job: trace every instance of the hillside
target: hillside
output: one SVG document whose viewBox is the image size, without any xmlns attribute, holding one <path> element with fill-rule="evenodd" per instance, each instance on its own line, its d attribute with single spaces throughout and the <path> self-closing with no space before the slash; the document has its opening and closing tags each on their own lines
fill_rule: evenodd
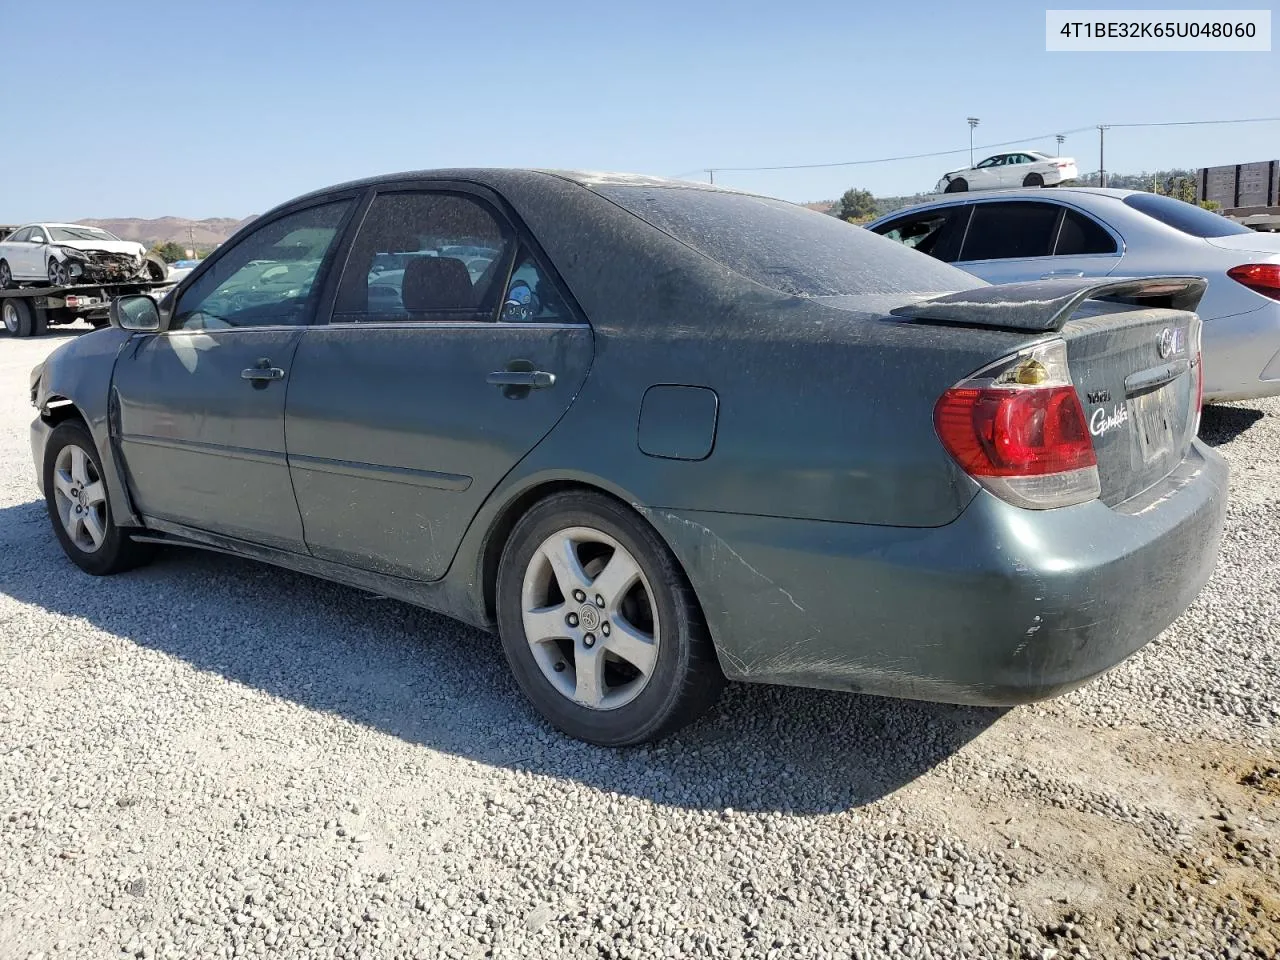
<svg viewBox="0 0 1280 960">
<path fill-rule="evenodd" d="M 211 248 L 225 241 L 238 227 L 249 219 L 213 218 L 194 220 L 177 217 L 163 217 L 156 219 L 122 218 L 108 219 L 82 219 L 80 223 L 99 227 L 123 239 L 141 242 L 150 247 L 162 242 L 171 241 L 185 247 L 192 244 L 198 248 Z"/>
</svg>

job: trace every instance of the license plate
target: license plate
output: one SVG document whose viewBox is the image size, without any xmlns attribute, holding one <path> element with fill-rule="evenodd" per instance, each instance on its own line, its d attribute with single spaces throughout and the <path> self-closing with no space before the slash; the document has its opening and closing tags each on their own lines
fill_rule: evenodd
<svg viewBox="0 0 1280 960">
<path fill-rule="evenodd" d="M 1168 454 L 1173 449 L 1174 437 L 1173 416 L 1172 412 L 1174 399 L 1173 384 L 1168 384 L 1160 388 L 1141 395 L 1133 399 L 1133 415 L 1140 450 L 1144 464 L 1148 464 Z"/>
</svg>

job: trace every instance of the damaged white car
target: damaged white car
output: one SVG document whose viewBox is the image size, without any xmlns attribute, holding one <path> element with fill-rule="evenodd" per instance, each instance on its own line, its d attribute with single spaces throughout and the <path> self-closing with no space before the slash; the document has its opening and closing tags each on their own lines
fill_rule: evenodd
<svg viewBox="0 0 1280 960">
<path fill-rule="evenodd" d="M 167 266 L 161 258 L 148 254 L 145 246 L 137 242 L 123 240 L 100 228 L 78 224 L 38 223 L 19 227 L 0 243 L 0 289 L 6 289 L 18 283 L 40 282 L 59 287 L 83 283 L 106 283 L 138 280 L 163 281 L 167 275 Z"/>
</svg>

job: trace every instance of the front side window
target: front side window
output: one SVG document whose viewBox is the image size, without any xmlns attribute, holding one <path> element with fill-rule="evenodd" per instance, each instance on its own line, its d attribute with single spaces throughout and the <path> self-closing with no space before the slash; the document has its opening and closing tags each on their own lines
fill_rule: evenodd
<svg viewBox="0 0 1280 960">
<path fill-rule="evenodd" d="M 316 306 L 313 294 L 352 201 L 345 200 L 299 210 L 274 220 L 254 230 L 226 252 L 182 294 L 170 329 L 198 330 L 281 325 L 304 325 L 310 322 Z"/>
<path fill-rule="evenodd" d="M 966 207 L 951 207 L 914 215 L 888 223 L 876 228 L 876 232 L 889 239 L 895 240 L 911 248 L 949 263 L 957 258 L 964 223 L 969 215 Z"/>
<path fill-rule="evenodd" d="M 514 241 L 494 213 L 483 202 L 467 194 L 443 192 L 387 192 L 375 196 L 348 256 L 331 322 L 440 321 L 493 320 Z"/>
<path fill-rule="evenodd" d="M 1033 202 L 976 203 L 959 260 L 968 261 L 1046 257 L 1051 253 L 1061 208 L 1053 204 Z"/>
</svg>

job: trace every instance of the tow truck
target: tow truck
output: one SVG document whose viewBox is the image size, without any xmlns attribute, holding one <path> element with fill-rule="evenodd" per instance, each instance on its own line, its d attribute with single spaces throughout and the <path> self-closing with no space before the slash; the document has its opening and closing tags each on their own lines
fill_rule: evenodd
<svg viewBox="0 0 1280 960">
<path fill-rule="evenodd" d="M 144 293 L 155 296 L 158 289 L 173 286 L 174 280 L 137 281 L 59 286 L 38 283 L 26 284 L 18 283 L 7 289 L 0 290 L 0 319 L 9 336 L 26 337 L 43 335 L 50 326 L 70 324 L 82 318 L 96 328 L 107 325 L 110 301 L 114 298 L 134 294 Z"/>
</svg>

